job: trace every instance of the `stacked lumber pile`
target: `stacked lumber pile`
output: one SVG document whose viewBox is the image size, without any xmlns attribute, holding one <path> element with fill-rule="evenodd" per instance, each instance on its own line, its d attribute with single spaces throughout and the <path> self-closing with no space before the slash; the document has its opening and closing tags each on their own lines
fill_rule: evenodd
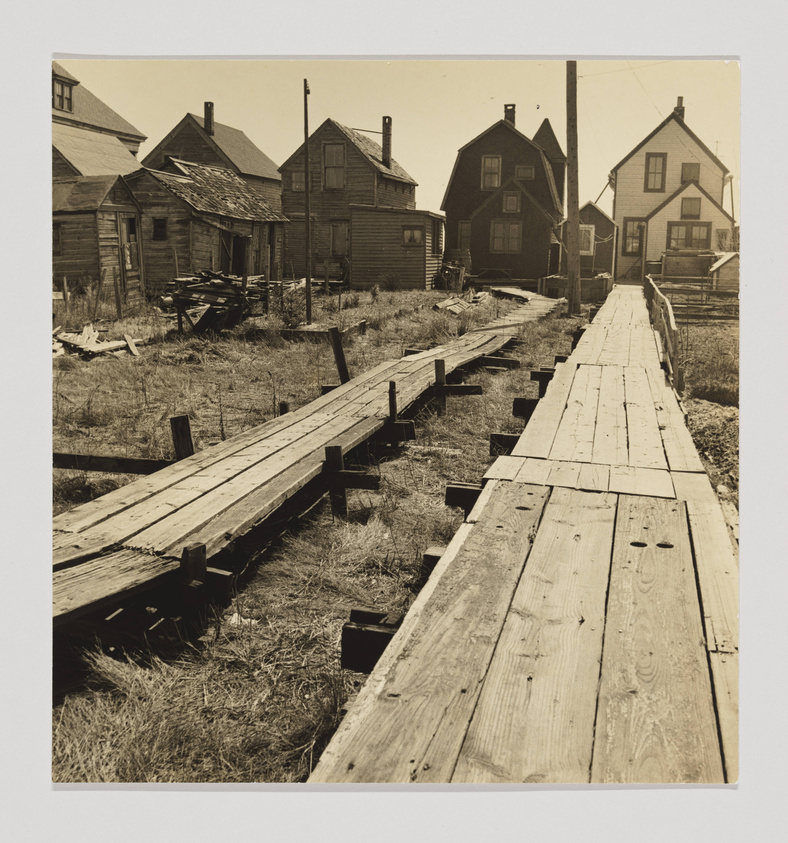
<svg viewBox="0 0 788 843">
<path fill-rule="evenodd" d="M 62 356 L 68 351 L 89 359 L 101 355 L 109 353 L 119 356 L 129 353 L 135 356 L 140 356 L 136 346 L 144 341 L 140 338 L 135 339 L 125 334 L 123 340 L 99 340 L 99 332 L 89 323 L 80 334 L 64 332 L 58 327 L 53 330 L 53 357 Z"/>
<path fill-rule="evenodd" d="M 437 303 L 432 308 L 437 311 L 444 310 L 456 315 L 474 306 L 472 303 L 460 297 L 452 297 Z"/>
</svg>

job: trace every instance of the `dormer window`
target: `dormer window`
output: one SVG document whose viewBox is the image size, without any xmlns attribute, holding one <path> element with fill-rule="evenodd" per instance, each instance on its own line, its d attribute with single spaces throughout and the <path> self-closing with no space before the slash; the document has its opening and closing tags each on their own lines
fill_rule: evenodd
<svg viewBox="0 0 788 843">
<path fill-rule="evenodd" d="M 72 93 L 73 85 L 58 79 L 53 79 L 52 106 L 59 110 L 73 112 L 73 104 Z"/>
</svg>

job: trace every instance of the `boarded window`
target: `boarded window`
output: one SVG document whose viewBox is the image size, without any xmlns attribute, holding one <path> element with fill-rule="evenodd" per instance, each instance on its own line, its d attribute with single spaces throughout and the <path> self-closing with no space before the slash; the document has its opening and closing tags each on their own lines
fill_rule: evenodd
<svg viewBox="0 0 788 843">
<path fill-rule="evenodd" d="M 500 187 L 501 169 L 501 155 L 486 155 L 482 157 L 482 172 L 481 185 L 482 189 L 496 189 Z"/>
<path fill-rule="evenodd" d="M 152 240 L 168 240 L 167 223 L 167 218 L 153 218 L 153 225 Z"/>
<path fill-rule="evenodd" d="M 305 185 L 304 170 L 293 171 L 291 175 L 292 180 L 291 183 L 291 189 L 295 192 L 303 192 L 305 189 Z"/>
<path fill-rule="evenodd" d="M 61 255 L 62 251 L 61 234 L 61 224 L 56 222 L 53 226 L 53 255 Z"/>
<path fill-rule="evenodd" d="M 704 222 L 698 223 L 668 222 L 667 249 L 683 249 L 702 250 L 709 249 L 711 244 L 711 224 Z"/>
<path fill-rule="evenodd" d="M 682 198 L 681 205 L 681 219 L 700 219 L 701 211 L 701 199 L 698 197 L 688 197 L 686 198 Z"/>
<path fill-rule="evenodd" d="M 418 247 L 423 246 L 424 238 L 424 230 L 420 227 L 405 227 L 403 230 L 403 245 Z"/>
<path fill-rule="evenodd" d="M 594 256 L 595 234 L 595 225 L 582 225 L 581 223 L 579 234 L 579 252 L 581 256 Z"/>
<path fill-rule="evenodd" d="M 535 169 L 534 165 L 524 165 L 515 165 L 515 177 L 524 180 L 534 180 L 535 176 Z"/>
<path fill-rule="evenodd" d="M 342 143 L 328 143 L 323 145 L 323 157 L 324 167 L 323 180 L 325 189 L 332 190 L 343 190 L 345 187 L 345 145 Z"/>
<path fill-rule="evenodd" d="M 465 251 L 470 250 L 471 224 L 469 220 L 460 220 L 458 223 L 458 249 Z"/>
<path fill-rule="evenodd" d="M 490 248 L 491 253 L 506 254 L 520 253 L 521 249 L 521 242 L 522 226 L 520 222 L 512 222 L 505 220 L 493 220 L 491 223 Z"/>
<path fill-rule="evenodd" d="M 348 221 L 333 221 L 330 226 L 331 236 L 331 243 L 330 245 L 332 257 L 340 257 L 348 255 L 349 227 Z"/>
<path fill-rule="evenodd" d="M 627 256 L 635 256 L 640 254 L 641 248 L 641 228 L 638 226 L 646 221 L 642 218 L 624 218 L 622 242 L 622 255 Z"/>
<path fill-rule="evenodd" d="M 665 192 L 665 178 L 667 155 L 666 153 L 646 153 L 645 181 L 644 190 L 647 192 Z"/>
<path fill-rule="evenodd" d="M 688 162 L 682 164 L 681 181 L 684 183 L 690 181 L 694 181 L 698 182 L 700 178 L 700 164 L 697 162 Z"/>
<path fill-rule="evenodd" d="M 521 198 L 522 194 L 518 191 L 514 192 L 504 192 L 503 197 L 503 213 L 520 213 L 521 209 Z"/>
</svg>

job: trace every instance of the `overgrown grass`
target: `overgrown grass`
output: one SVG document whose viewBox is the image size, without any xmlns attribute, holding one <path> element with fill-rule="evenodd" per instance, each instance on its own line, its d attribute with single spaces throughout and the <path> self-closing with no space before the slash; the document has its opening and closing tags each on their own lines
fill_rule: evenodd
<svg viewBox="0 0 788 843">
<path fill-rule="evenodd" d="M 690 397 L 706 400 L 725 406 L 739 406 L 739 322 L 721 322 L 706 325 L 692 324 L 681 326 L 682 353 L 685 361 L 685 379 Z"/>
</svg>

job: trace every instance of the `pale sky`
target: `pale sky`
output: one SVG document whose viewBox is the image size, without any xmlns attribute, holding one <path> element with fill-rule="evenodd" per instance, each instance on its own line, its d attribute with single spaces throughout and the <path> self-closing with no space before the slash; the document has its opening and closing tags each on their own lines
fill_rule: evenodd
<svg viewBox="0 0 788 843">
<path fill-rule="evenodd" d="M 393 117 L 393 156 L 419 184 L 416 195 L 418 208 L 438 211 L 458 149 L 503 116 L 504 103 L 516 103 L 516 127 L 531 138 L 546 116 L 566 152 L 565 61 L 461 60 L 169 60 L 78 60 L 65 57 L 57 59 L 89 89 L 149 137 L 141 149 L 140 159 L 188 112 L 202 115 L 204 100 L 214 101 L 216 121 L 240 129 L 280 166 L 303 141 L 303 79 L 308 78 L 310 134 L 329 116 L 350 127 L 380 131 L 382 115 Z M 684 97 L 686 123 L 733 173 L 739 186 L 740 82 L 738 63 L 713 60 L 650 60 L 640 61 L 578 61 L 578 109 L 580 204 L 596 199 L 605 186 L 610 169 L 671 112 L 679 95 Z M 611 211 L 612 195 L 608 188 L 599 203 L 604 210 Z M 726 190 L 725 207 L 730 211 L 730 194 Z M 739 218 L 738 191 L 734 215 Z"/>
</svg>

